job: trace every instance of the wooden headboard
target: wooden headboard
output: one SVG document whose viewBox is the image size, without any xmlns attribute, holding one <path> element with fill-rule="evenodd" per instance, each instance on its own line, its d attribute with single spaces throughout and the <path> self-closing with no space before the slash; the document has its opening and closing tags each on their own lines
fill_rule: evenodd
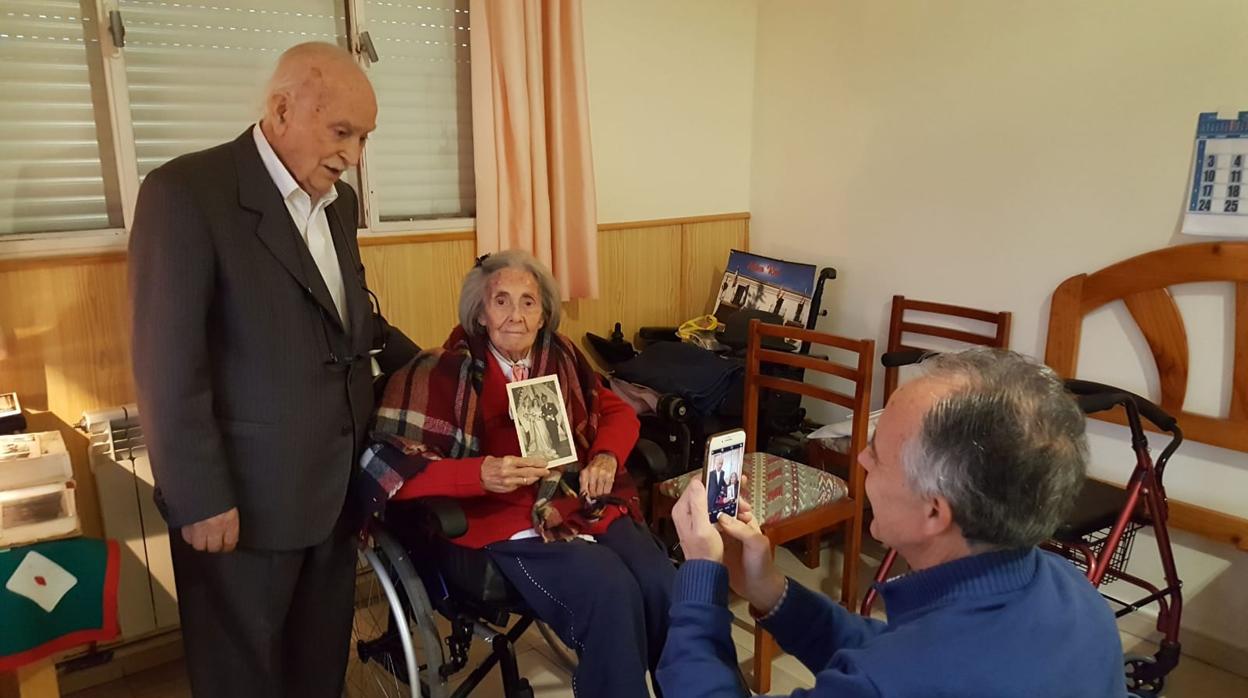
<svg viewBox="0 0 1248 698">
<path fill-rule="evenodd" d="M 1171 247 L 1136 256 L 1090 274 L 1079 274 L 1066 280 L 1054 291 L 1050 311 L 1045 362 L 1064 377 L 1075 378 L 1083 320 L 1088 313 L 1110 302 L 1122 300 L 1146 340 L 1155 361 L 1160 385 L 1159 405 L 1176 417 L 1188 439 L 1248 453 L 1248 242 L 1218 242 Z M 1189 343 L 1185 324 L 1168 287 L 1195 282 L 1231 282 L 1235 285 L 1234 340 L 1230 408 L 1225 419 L 1184 411 L 1189 372 Z M 1172 524 L 1248 549 L 1248 520 L 1195 506 L 1172 501 Z M 1119 409 L 1094 415 L 1098 418 L 1124 425 L 1126 415 Z"/>
<path fill-rule="evenodd" d="M 1049 320 L 1045 362 L 1064 377 L 1075 377 L 1083 318 L 1090 312 L 1112 301 L 1122 300 L 1146 340 L 1155 361 L 1160 384 L 1160 406 L 1177 417 L 1187 438 L 1248 453 L 1248 243 L 1221 242 L 1170 247 L 1131 258 L 1092 273 L 1073 276 L 1058 286 L 1053 295 Z M 1183 319 L 1168 287 L 1180 284 L 1217 281 L 1235 283 L 1234 350 L 1231 403 L 1226 419 L 1184 412 L 1189 370 L 1189 343 Z M 1107 420 L 1124 424 L 1121 410 L 1098 415 Z"/>
</svg>

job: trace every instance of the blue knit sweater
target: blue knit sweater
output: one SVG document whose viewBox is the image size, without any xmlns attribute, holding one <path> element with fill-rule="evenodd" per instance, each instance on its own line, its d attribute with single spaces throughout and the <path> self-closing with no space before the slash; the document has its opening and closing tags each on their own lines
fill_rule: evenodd
<svg viewBox="0 0 1248 698">
<path fill-rule="evenodd" d="M 854 615 L 825 597 L 790 581 L 786 595 L 776 613 L 762 623 L 784 649 L 815 673 L 815 687 L 791 695 L 833 698 L 899 697 L 998 698 L 1007 697 L 1080 698 L 1125 697 L 1121 643 L 1110 608 L 1078 570 L 1058 556 L 1031 549 L 980 554 L 916 572 L 884 584 L 880 589 L 890 618 L 887 623 Z M 730 632 L 727 573 L 722 564 L 692 560 L 681 567 L 675 584 L 669 634 L 656 675 L 665 695 L 682 698 L 742 695 L 736 672 L 736 655 Z"/>
</svg>

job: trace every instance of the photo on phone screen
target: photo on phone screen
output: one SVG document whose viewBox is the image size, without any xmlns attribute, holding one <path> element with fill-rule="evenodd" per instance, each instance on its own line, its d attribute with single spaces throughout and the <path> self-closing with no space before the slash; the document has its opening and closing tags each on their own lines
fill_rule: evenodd
<svg viewBox="0 0 1248 698">
<path fill-rule="evenodd" d="M 745 448 L 745 433 L 741 429 L 714 435 L 709 439 L 704 478 L 708 498 L 707 502 L 710 519 L 713 524 L 720 513 L 736 517 L 741 488 L 742 467 Z"/>
</svg>

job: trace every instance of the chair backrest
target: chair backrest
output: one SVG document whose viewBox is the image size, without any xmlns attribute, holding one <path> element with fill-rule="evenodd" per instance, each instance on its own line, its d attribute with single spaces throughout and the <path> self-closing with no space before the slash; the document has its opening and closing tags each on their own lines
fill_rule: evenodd
<svg viewBox="0 0 1248 698">
<path fill-rule="evenodd" d="M 1011 319 L 1011 312 L 997 312 L 947 304 L 908 299 L 900 295 L 894 295 L 892 304 L 887 347 L 886 352 L 933 349 L 902 341 L 904 335 L 916 335 L 956 341 L 971 345 L 1006 349 L 1009 343 Z M 922 323 L 907 321 L 906 316 L 907 311 L 947 316 L 978 321 L 992 326 L 991 334 L 978 334 L 964 330 Z M 884 368 L 884 402 L 886 403 L 898 385 L 900 368 L 895 366 Z"/>
<path fill-rule="evenodd" d="M 854 340 L 806 329 L 761 323 L 755 319 L 750 325 L 746 367 L 744 422 L 747 434 L 746 452 L 754 452 L 756 445 L 756 433 L 760 391 L 764 389 L 806 396 L 841 406 L 852 411 L 852 424 L 848 454 L 849 470 L 848 486 L 850 496 L 861 502 L 863 473 L 856 456 L 866 446 L 875 342 L 869 339 Z M 776 351 L 762 348 L 762 337 L 776 337 L 829 347 L 856 354 L 856 365 L 849 365 L 805 354 Z M 762 363 L 783 365 L 823 373 L 849 381 L 853 390 L 839 391 L 805 382 L 761 374 Z"/>
<path fill-rule="evenodd" d="M 1152 352 L 1159 380 L 1159 398 L 1152 400 L 1176 418 L 1189 439 L 1239 451 L 1248 451 L 1248 242 L 1215 242 L 1170 247 L 1138 255 L 1092 273 L 1073 276 L 1061 283 L 1053 293 L 1050 309 L 1045 362 L 1064 378 L 1076 378 L 1082 328 L 1085 315 L 1107 304 L 1121 299 Z M 1233 361 L 1226 379 L 1231 387 L 1229 411 L 1224 418 L 1185 411 L 1190 367 L 1189 339 L 1184 319 L 1169 287 L 1199 282 L 1229 282 L 1234 284 L 1235 307 L 1226 331 L 1234 338 Z M 1126 420 L 1120 410 L 1097 413 L 1092 417 L 1122 424 Z"/>
</svg>

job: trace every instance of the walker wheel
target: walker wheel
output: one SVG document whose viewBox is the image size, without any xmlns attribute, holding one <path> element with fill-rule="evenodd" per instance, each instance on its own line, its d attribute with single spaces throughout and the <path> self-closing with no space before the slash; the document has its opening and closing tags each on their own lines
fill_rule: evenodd
<svg viewBox="0 0 1248 698">
<path fill-rule="evenodd" d="M 1159 695 L 1164 685 L 1164 676 L 1156 675 L 1156 659 L 1151 656 L 1127 655 L 1124 659 L 1124 671 L 1128 690 L 1140 698 L 1152 698 Z"/>
</svg>

